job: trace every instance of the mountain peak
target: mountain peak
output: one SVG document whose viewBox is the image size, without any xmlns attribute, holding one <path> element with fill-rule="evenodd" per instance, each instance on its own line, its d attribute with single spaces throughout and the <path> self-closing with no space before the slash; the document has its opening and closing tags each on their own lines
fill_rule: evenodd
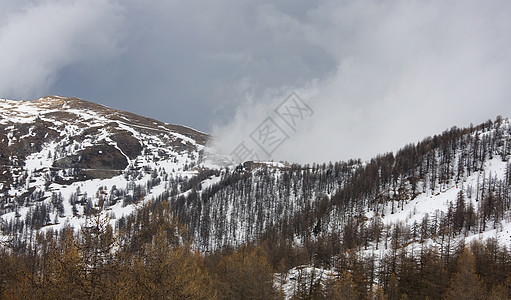
<svg viewBox="0 0 511 300">
<path fill-rule="evenodd" d="M 46 183 L 57 182 L 64 184 L 97 178 L 112 178 L 128 168 L 134 169 L 141 168 L 152 169 L 158 164 L 164 163 L 168 171 L 183 172 L 186 166 L 198 164 L 200 153 L 203 148 L 208 136 L 191 128 L 170 124 L 73 97 L 47 96 L 31 101 L 0 100 L 0 179 L 2 183 L 0 192 L 14 195 L 27 193 L 26 187 L 32 184 L 21 183 L 27 180 L 20 173 Z"/>
<path fill-rule="evenodd" d="M 33 103 L 46 108 L 69 108 L 72 106 L 85 102 L 90 103 L 92 104 L 93 102 L 86 101 L 78 98 L 72 97 L 65 97 L 54 95 L 50 96 L 46 96 L 32 101 L 29 101 Z M 95 104 L 98 105 L 100 104 Z"/>
</svg>

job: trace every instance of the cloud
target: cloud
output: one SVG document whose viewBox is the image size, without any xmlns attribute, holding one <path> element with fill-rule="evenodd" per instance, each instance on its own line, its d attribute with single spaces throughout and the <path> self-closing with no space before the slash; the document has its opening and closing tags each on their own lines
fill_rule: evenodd
<svg viewBox="0 0 511 300">
<path fill-rule="evenodd" d="M 290 138 L 272 154 L 271 159 L 298 162 L 321 162 L 359 158 L 368 159 L 379 153 L 396 150 L 406 144 L 440 132 L 454 125 L 463 126 L 484 121 L 498 115 L 511 116 L 511 86 L 509 82 L 511 75 L 511 37 L 508 30 L 511 26 L 511 4 L 506 1 L 481 2 L 477 1 L 422 2 L 417 1 L 327 1 L 308 11 L 304 19 L 291 18 L 274 8 L 264 12 L 265 24 L 280 38 L 302 39 L 304 44 L 315 45 L 335 58 L 336 69 L 328 77 L 282 88 L 274 95 L 240 106 L 234 118 L 226 125 L 216 126 L 213 131 L 215 138 L 213 145 L 222 153 L 229 153 L 242 141 L 250 141 L 249 135 L 266 116 L 275 117 L 273 110 L 293 89 L 314 109 L 314 116 L 302 122 L 297 132 L 290 130 Z"/>
<path fill-rule="evenodd" d="M 58 78 L 59 72 L 63 67 L 76 63 L 111 59 L 120 53 L 122 49 L 118 43 L 121 35 L 123 21 L 122 8 L 115 1 L 103 0 L 79 1 L 67 1 L 53 0 L 51 1 L 17 1 L 16 5 L 8 4 L 13 1 L 2 1 L 0 29 L 0 93 L 3 97 L 22 98 L 31 98 L 42 96 Z"/>
<path fill-rule="evenodd" d="M 252 142 L 249 136 L 266 117 L 278 118 L 273 110 L 294 90 L 315 110 L 313 116 L 300 123 L 296 131 L 279 122 L 290 138 L 272 153 L 271 159 L 301 162 L 345 160 L 358 157 L 368 159 L 378 153 L 395 150 L 406 144 L 440 132 L 454 125 L 465 126 L 485 121 L 498 115 L 511 116 L 511 34 L 511 2 L 504 0 L 485 2 L 472 0 L 430 1 L 247 0 L 189 1 L 148 0 L 144 1 L 93 0 L 89 1 L 36 0 L 0 1 L 0 96 L 18 99 L 33 98 L 49 94 L 79 97 L 168 122 L 182 124 L 211 132 L 217 150 L 227 154 L 243 141 Z"/>
<path fill-rule="evenodd" d="M 98 64 L 75 64 L 62 69 L 60 78 L 51 89 L 52 93 L 77 96 L 172 123 L 184 124 L 208 132 L 213 121 L 230 119 L 243 97 L 243 93 L 251 91 L 258 94 L 264 90 L 307 81 L 311 78 L 322 77 L 326 70 L 335 70 L 335 60 L 320 47 L 302 40 L 299 36 L 276 32 L 273 28 L 280 25 L 271 23 L 271 14 L 282 10 L 286 12 L 288 27 L 293 25 L 295 16 L 302 18 L 304 12 L 313 6 L 307 1 L 289 1 L 257 0 L 239 1 L 229 0 L 207 1 L 128 0 L 122 2 L 126 22 L 123 28 L 126 33 L 122 39 L 124 52 L 117 59 Z"/>
</svg>

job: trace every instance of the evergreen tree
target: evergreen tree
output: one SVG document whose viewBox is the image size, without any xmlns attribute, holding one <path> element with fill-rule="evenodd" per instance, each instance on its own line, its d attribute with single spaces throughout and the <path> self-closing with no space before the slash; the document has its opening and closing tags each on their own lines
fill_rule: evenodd
<svg viewBox="0 0 511 300">
<path fill-rule="evenodd" d="M 219 299 L 238 299 L 242 300 L 249 299 L 271 299 L 276 295 L 276 291 L 273 285 L 273 272 L 271 267 L 268 262 L 266 254 L 261 247 L 242 246 L 235 252 L 222 258 L 219 262 L 216 271 L 219 294 Z"/>
<path fill-rule="evenodd" d="M 465 247 L 458 260 L 457 271 L 452 278 L 448 289 L 445 295 L 445 299 L 451 300 L 481 300 L 485 299 L 485 291 L 483 283 L 475 271 L 475 258 L 468 248 Z"/>
<path fill-rule="evenodd" d="M 360 299 L 356 292 L 354 283 L 352 277 L 350 273 L 343 271 L 339 278 L 326 280 L 325 285 L 324 291 L 325 299 L 340 300 L 349 300 L 354 299 L 352 300 Z"/>
</svg>

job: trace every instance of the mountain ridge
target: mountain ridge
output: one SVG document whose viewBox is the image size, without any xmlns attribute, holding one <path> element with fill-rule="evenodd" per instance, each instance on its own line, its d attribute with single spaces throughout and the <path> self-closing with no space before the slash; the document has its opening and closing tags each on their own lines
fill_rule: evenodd
<svg viewBox="0 0 511 300">
<path fill-rule="evenodd" d="M 47 202 L 51 195 L 78 185 L 96 180 L 118 178 L 122 173 L 125 178 L 118 183 L 124 185 L 129 181 L 140 183 L 151 175 L 139 175 L 152 172 L 157 167 L 167 174 L 192 176 L 193 172 L 187 171 L 199 163 L 208 135 L 183 126 L 173 125 L 76 98 L 50 96 L 31 101 L 0 100 L 0 210 L 4 212 L 16 210 L 16 215 L 33 205 Z M 70 207 L 66 207 L 60 215 L 69 217 Z M 137 173 L 140 178 L 130 178 L 129 173 Z M 64 193 L 67 198 L 73 193 L 68 191 Z M 96 194 L 96 190 L 88 192 Z"/>
<path fill-rule="evenodd" d="M 381 154 L 364 163 L 359 159 L 318 164 L 295 164 L 250 161 L 221 166 L 208 162 L 205 157 L 207 135 L 184 127 L 170 125 L 78 99 L 51 96 L 30 102 L 0 101 L 0 172 L 0 237 L 13 249 L 21 251 L 35 241 L 31 238 L 42 233 L 64 236 L 70 227 L 80 232 L 88 231 L 91 220 L 105 220 L 116 235 L 125 236 L 128 249 L 136 248 L 140 240 L 130 241 L 131 237 L 151 242 L 147 228 L 158 228 L 157 218 L 174 219 L 182 230 L 171 226 L 166 234 L 179 234 L 172 243 L 189 243 L 191 248 L 212 259 L 236 251 L 245 251 L 251 245 L 265 251 L 264 257 L 279 277 L 279 287 L 288 298 L 308 286 L 325 287 L 327 281 L 346 272 L 357 276 L 361 295 L 381 284 L 388 290 L 392 272 L 404 276 L 404 271 L 395 269 L 389 261 L 421 260 L 428 255 L 452 266 L 466 244 L 475 245 L 481 241 L 505 254 L 511 242 L 511 121 L 501 117 L 467 128 L 452 128 L 416 143 L 406 145 L 398 151 Z"/>
</svg>

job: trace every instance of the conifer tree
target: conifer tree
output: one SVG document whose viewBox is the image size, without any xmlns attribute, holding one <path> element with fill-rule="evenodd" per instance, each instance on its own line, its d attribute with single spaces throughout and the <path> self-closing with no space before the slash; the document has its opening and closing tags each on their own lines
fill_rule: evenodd
<svg viewBox="0 0 511 300">
<path fill-rule="evenodd" d="M 354 299 L 352 300 L 360 299 L 356 292 L 354 283 L 351 274 L 345 271 L 344 271 L 339 278 L 331 279 L 326 280 L 325 285 L 324 291 L 325 299 L 340 300 L 349 300 Z"/>
<path fill-rule="evenodd" d="M 451 300 L 481 300 L 485 299 L 485 291 L 483 283 L 475 271 L 475 258 L 468 248 L 465 247 L 458 260 L 457 271 L 452 278 L 448 289 L 445 295 L 445 299 Z"/>
<path fill-rule="evenodd" d="M 267 255 L 261 247 L 252 248 L 248 246 L 242 246 L 235 252 L 221 259 L 217 267 L 217 272 L 219 295 L 220 299 L 271 299 L 277 294 L 273 285 L 273 271 L 267 259 Z"/>
</svg>

